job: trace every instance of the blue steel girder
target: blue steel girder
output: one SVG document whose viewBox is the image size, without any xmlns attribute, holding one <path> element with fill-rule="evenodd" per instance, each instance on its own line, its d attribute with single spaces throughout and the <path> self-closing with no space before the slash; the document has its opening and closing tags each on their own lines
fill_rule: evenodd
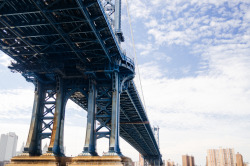
<svg viewBox="0 0 250 166">
<path fill-rule="evenodd" d="M 74 64 L 76 63 L 71 61 L 76 61 L 80 58 L 72 55 L 72 52 L 88 60 L 82 63 L 83 68 L 89 68 L 85 65 L 90 61 L 90 66 L 99 66 L 107 70 L 110 66 L 105 60 L 105 53 L 107 53 L 106 58 L 109 62 L 114 57 L 122 60 L 121 65 L 133 72 L 134 68 L 133 61 L 122 54 L 121 50 L 113 31 L 103 11 L 103 9 L 98 0 L 94 0 L 81 2 L 85 7 L 86 15 L 91 16 L 87 18 L 83 14 L 83 9 L 75 1 L 65 4 L 57 2 L 53 6 L 44 4 L 48 2 L 41 2 L 40 6 L 34 5 L 37 2 L 30 0 L 19 1 L 15 0 L 0 3 L 3 7 L 0 13 L 1 20 L 7 22 L 10 26 L 0 23 L 0 40 L 0 46 L 3 51 L 25 67 L 18 67 L 18 63 L 13 65 L 12 69 L 20 69 L 16 70 L 23 73 L 42 72 L 48 72 L 46 73 L 56 72 L 60 74 L 64 73 L 63 76 L 67 76 L 67 71 L 62 72 L 66 69 L 65 65 L 61 65 L 63 68 L 59 70 L 55 67 L 51 68 L 50 66 L 55 66 L 53 59 L 59 60 L 61 64 Z M 77 75 L 82 74 L 82 72 L 77 69 L 74 73 Z M 95 26 L 95 31 L 90 27 Z M 105 48 L 103 49 L 103 43 Z M 111 63 L 114 63 L 113 59 Z"/>
<path fill-rule="evenodd" d="M 14 24 L 9 28 L 14 29 L 29 27 L 42 26 L 47 26 L 52 24 L 50 22 L 43 22 L 39 21 L 35 22 L 33 20 L 31 24 L 25 23 L 27 24 L 21 23 L 16 23 Z M 86 23 L 86 21 L 82 20 L 78 20 L 80 21 L 71 21 L 57 22 L 53 23 L 53 25 L 69 24 L 76 23 Z M 6 28 L 4 27 L 0 27 L 1 30 L 3 30 Z M 51 12 L 46 12 L 49 13 Z"/>
<path fill-rule="evenodd" d="M 111 60 L 111 58 L 106 47 L 105 46 L 104 42 L 103 42 L 99 33 L 96 32 L 98 32 L 96 27 L 94 23 L 95 20 L 100 17 L 100 15 L 96 17 L 95 16 L 91 18 L 91 16 L 88 10 L 87 11 L 87 7 L 89 7 L 95 4 L 93 3 L 95 2 L 90 2 L 89 4 L 85 5 L 84 4 L 81 0 L 76 0 L 81 9 L 82 12 L 85 17 L 85 19 L 86 17 L 88 21 L 90 26 L 94 33 L 96 37 L 99 41 L 101 45 L 104 50 L 105 53 L 109 60 L 110 62 Z"/>
<path fill-rule="evenodd" d="M 159 158 L 161 155 L 156 142 L 148 119 L 143 106 L 139 107 L 139 104 L 142 104 L 135 86 L 133 82 L 131 81 L 127 91 L 121 92 L 121 104 L 120 109 L 121 107 L 120 120 L 120 136 L 130 144 L 144 156 L 148 158 Z M 98 91 L 97 104 L 97 112 L 96 119 L 101 123 L 97 128 L 97 138 L 105 137 L 109 137 L 109 132 L 103 133 L 99 132 L 101 128 L 105 127 L 110 131 L 110 126 L 111 96 L 111 87 L 103 85 L 99 85 Z M 86 106 L 85 109 L 86 111 Z"/>
<path fill-rule="evenodd" d="M 96 89 L 98 89 L 96 102 L 97 108 L 96 116 L 96 120 L 99 121 L 99 126 L 97 126 L 96 131 L 97 139 L 105 137 L 105 138 L 109 138 L 111 129 L 109 125 L 107 124 L 111 122 L 111 108 L 112 100 L 111 93 L 112 91 L 110 86 L 101 85 Z M 101 129 L 105 129 L 109 131 L 101 131 Z"/>
<path fill-rule="evenodd" d="M 122 122 L 120 124 L 121 131 L 122 129 L 124 133 L 129 133 L 129 138 L 127 138 L 127 135 L 122 137 L 126 139 L 124 140 L 131 140 L 129 141 L 134 142 L 133 145 L 135 147 L 141 150 L 137 150 L 144 153 L 145 154 L 148 152 L 146 151 L 150 151 L 150 148 L 147 141 L 144 138 L 140 132 L 137 128 L 136 126 L 138 125 L 144 125 L 142 124 L 146 122 L 141 122 L 141 124 L 140 123 L 138 124 L 134 123 L 122 108 L 120 109 L 121 111 L 121 115 L 120 119 L 124 115 L 129 122 L 126 123 Z M 139 137 L 142 141 L 140 142 L 135 142 L 131 136 L 131 135 Z M 132 128 L 137 132 L 131 131 L 133 132 L 128 131 L 125 129 L 126 127 L 130 128 L 131 127 L 132 125 Z M 142 145 L 147 147 L 145 149 L 141 148 L 141 144 Z"/>
<path fill-rule="evenodd" d="M 42 7 L 41 6 L 41 1 L 35 0 L 33 0 L 34 3 L 43 15 L 46 18 L 50 25 L 54 26 L 53 27 L 58 33 L 61 37 L 67 44 L 70 48 L 77 56 L 82 62 L 87 63 L 89 62 L 85 60 L 76 50 L 78 50 L 72 43 L 69 39 L 68 36 L 64 35 L 66 36 L 63 35 L 63 31 L 61 27 L 59 26 L 57 26 L 57 24 L 53 17 L 52 17 L 50 12 L 49 12 L 45 14 Z"/>
<path fill-rule="evenodd" d="M 136 112 L 137 112 L 138 116 L 139 117 L 141 122 L 147 122 L 149 121 L 145 111 L 143 105 L 141 101 L 138 93 L 136 89 L 135 85 L 132 80 L 129 89 L 128 87 L 127 94 L 131 102 L 129 103 L 132 103 Z M 159 148 L 156 142 L 154 135 L 152 131 L 152 129 L 149 123 L 142 123 L 144 130 L 145 128 L 146 134 L 147 135 L 151 136 L 146 138 L 148 138 L 148 140 L 147 141 L 152 143 L 149 145 L 153 146 L 150 148 L 153 153 L 156 154 L 160 154 Z M 121 105 L 122 107 L 122 104 Z M 154 151 L 156 152 L 153 152 Z"/>
<path fill-rule="evenodd" d="M 1 23 L 6 27 L 16 36 L 16 39 L 14 40 L 18 40 L 17 39 L 22 41 L 22 42 L 26 44 L 27 47 L 31 48 L 34 52 L 33 56 L 39 55 L 40 54 L 39 51 L 32 47 L 32 45 L 27 41 L 22 39 L 22 34 L 21 36 L 19 32 L 18 34 L 18 32 L 11 29 L 11 25 L 9 25 L 6 21 L 1 18 L 0 19 L 0 23 Z M 14 59 L 19 61 L 19 60 L 18 58 L 14 58 Z M 12 54 L 9 54 L 9 55 L 13 57 Z M 17 42 L 18 44 L 18 41 Z"/>
<path fill-rule="evenodd" d="M 111 78 L 111 73 L 115 70 L 124 75 L 134 75 L 134 65 L 133 61 L 123 54 L 118 41 L 105 13 L 100 0 L 87 0 L 57 1 L 48 1 L 26 0 L 18 0 L 0 1 L 0 49 L 18 62 L 10 68 L 23 74 L 26 79 L 31 81 L 35 79 L 43 83 L 54 82 L 56 74 L 69 81 L 70 88 L 77 88 L 87 84 L 83 81 L 78 83 L 74 82 L 76 80 L 88 80 L 89 73 L 92 73 L 99 83 L 108 82 Z M 121 93 L 120 133 L 123 138 L 145 156 L 160 156 L 159 148 L 155 140 L 146 114 L 135 86 L 131 80 L 127 85 L 127 90 Z M 100 123 L 97 134 L 98 137 L 108 137 L 110 132 L 102 133 L 101 128 L 106 127 L 110 130 L 110 115 L 111 110 L 110 97 L 106 96 L 97 99 L 97 119 Z M 87 111 L 87 99 L 81 92 L 76 92 L 69 98 Z M 49 121 L 52 116 L 46 115 L 40 119 Z M 111 91 L 110 87 L 102 93 L 110 95 Z M 42 137 L 46 138 L 49 134 L 45 132 Z M 45 109 L 45 113 L 51 110 L 49 107 Z M 49 128 L 50 122 L 43 125 Z M 113 63 L 118 62 L 118 66 Z M 74 80 L 72 84 L 69 80 Z M 103 84 L 99 86 L 105 87 Z"/>
<path fill-rule="evenodd" d="M 142 122 L 140 123 L 137 121 L 129 123 L 128 123 L 124 123 L 124 122 L 119 125 L 121 125 L 120 128 L 125 132 L 129 133 L 129 137 L 128 137 L 125 135 L 124 137 L 122 133 L 121 132 L 121 136 L 126 140 L 142 154 L 145 155 L 149 155 L 149 156 L 157 153 L 153 147 L 152 149 L 152 140 L 151 142 L 149 138 L 148 140 L 147 128 L 146 130 L 145 125 L 148 125 L 147 122 Z M 140 148 L 140 149 L 137 148 L 141 147 Z M 132 138 L 133 140 L 130 139 Z"/>
<path fill-rule="evenodd" d="M 56 92 L 57 91 L 53 90 L 48 89 L 50 90 L 45 90 L 45 97 L 43 102 L 43 106 L 42 107 L 43 111 L 41 116 L 40 119 L 42 123 L 42 127 L 40 133 L 41 139 L 50 138 L 53 126 L 54 112 L 55 107 L 55 103 L 56 97 L 55 98 Z"/>
</svg>

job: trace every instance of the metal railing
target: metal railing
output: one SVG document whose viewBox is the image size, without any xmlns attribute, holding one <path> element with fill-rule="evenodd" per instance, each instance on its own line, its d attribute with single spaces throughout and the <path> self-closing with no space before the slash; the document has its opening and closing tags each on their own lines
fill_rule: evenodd
<svg viewBox="0 0 250 166">
<path fill-rule="evenodd" d="M 119 40 L 115 34 L 115 30 L 113 26 L 112 25 L 111 19 L 109 15 L 106 14 L 108 13 L 106 13 L 102 2 L 100 1 L 102 0 L 97 0 L 104 16 L 104 17 L 107 22 L 109 28 L 113 37 L 114 37 L 116 45 L 117 45 L 121 55 L 122 59 L 127 62 L 134 66 L 134 61 L 133 59 L 128 57 L 127 55 L 126 57 L 126 52 L 125 54 L 122 50 L 121 52 L 121 48 L 122 48 L 120 43 L 118 42 Z"/>
</svg>

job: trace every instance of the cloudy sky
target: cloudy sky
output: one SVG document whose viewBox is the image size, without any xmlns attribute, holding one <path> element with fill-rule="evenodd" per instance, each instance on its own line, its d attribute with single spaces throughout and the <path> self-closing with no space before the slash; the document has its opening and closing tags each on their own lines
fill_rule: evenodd
<svg viewBox="0 0 250 166">
<path fill-rule="evenodd" d="M 194 155 L 197 165 L 205 165 L 206 150 L 213 148 L 234 148 L 235 152 L 240 152 L 243 156 L 244 160 L 250 162 L 250 0 L 244 0 L 152 0 L 128 0 L 138 62 L 147 112 L 152 126 L 157 124 L 160 128 L 160 148 L 164 159 L 170 159 L 181 164 L 181 155 L 185 154 Z M 30 119 L 33 100 L 33 85 L 27 82 L 18 74 L 13 74 L 7 69 L 10 59 L 0 52 L 0 133 L 5 133 L 9 131 L 15 131 L 19 136 L 18 148 L 26 140 Z M 70 102 L 67 106 L 65 141 L 67 154 L 74 155 L 79 154 L 83 146 L 86 122 L 86 112 Z M 123 0 L 123 12 L 122 23 L 126 41 L 123 46 L 130 57 L 135 58 L 133 53 L 132 40 L 130 34 L 125 0 Z M 138 153 L 122 141 L 121 146 L 123 153 L 134 160 L 138 160 Z M 107 145 L 99 147 L 103 142 L 98 142 L 99 155 L 108 149 Z M 138 72 L 135 81 L 139 83 Z M 137 84 L 139 90 L 141 85 Z"/>
</svg>

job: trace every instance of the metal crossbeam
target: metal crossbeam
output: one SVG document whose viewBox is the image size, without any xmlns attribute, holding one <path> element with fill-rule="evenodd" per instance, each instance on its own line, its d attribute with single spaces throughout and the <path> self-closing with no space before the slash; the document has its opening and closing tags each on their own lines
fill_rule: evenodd
<svg viewBox="0 0 250 166">
<path fill-rule="evenodd" d="M 6 22 L 0 17 L 0 22 L 6 26 L 6 28 L 7 26 L 9 30 L 19 38 L 19 40 L 20 40 L 33 50 L 33 51 L 37 53 L 32 55 L 34 56 L 32 57 L 36 57 L 36 55 L 40 55 L 39 51 L 34 48 L 33 48 L 31 44 L 25 40 L 23 40 L 21 35 L 16 31 L 12 30 L 10 25 Z M 42 56 L 41 58 L 43 58 Z"/>
<path fill-rule="evenodd" d="M 133 99 L 130 93 L 127 91 L 127 93 L 132 103 L 133 104 L 136 111 L 138 115 L 142 122 L 144 120 L 142 118 L 135 103 L 133 100 Z M 157 146 L 156 141 L 153 141 L 152 136 L 152 134 L 150 134 L 148 129 L 147 128 L 145 124 L 144 125 L 145 130 L 146 128 L 147 133 L 150 137 L 151 142 L 155 142 L 155 144 L 153 144 L 153 145 L 157 152 L 157 148 L 159 150 Z M 136 94 L 138 95 L 138 92 L 134 89 Z M 134 83 L 132 83 L 133 87 L 135 86 Z M 139 100 L 141 105 L 142 107 L 142 104 L 140 100 Z M 139 97 L 136 98 L 139 99 Z"/>
<path fill-rule="evenodd" d="M 91 19 L 89 12 L 88 13 L 87 7 L 92 6 L 94 3 L 89 4 L 89 6 L 87 5 L 86 7 L 81 0 L 76 0 L 76 1 L 80 8 L 82 12 L 82 13 L 88 21 L 90 26 L 94 33 L 96 37 L 99 41 L 105 53 L 105 54 L 111 63 L 111 58 L 101 37 L 99 33 L 96 32 L 98 32 L 92 20 Z"/>
<path fill-rule="evenodd" d="M 42 122 L 42 128 L 40 132 L 41 138 L 42 139 L 48 138 L 51 137 L 52 127 L 53 129 L 54 110 L 55 112 L 56 96 L 55 98 L 56 92 L 55 90 L 46 90 L 46 94 L 45 98 L 43 102 L 43 113 L 41 117 L 40 118 Z M 48 132 L 47 130 L 48 128 L 51 132 Z"/>
<path fill-rule="evenodd" d="M 144 141 L 144 143 L 148 148 L 148 150 L 150 150 L 150 146 L 148 145 L 147 140 L 146 142 L 144 138 L 135 126 L 135 125 L 130 123 L 138 134 L 140 138 Z M 120 109 L 123 114 L 125 115 L 129 122 L 131 122 L 130 118 L 129 118 L 123 110 L 122 108 Z"/>
<path fill-rule="evenodd" d="M 30 33 L 27 35 L 23 35 L 22 37 L 23 39 L 30 38 L 48 37 L 55 36 L 59 36 L 59 34 L 57 33 L 49 33 L 51 32 L 44 33 L 43 32 L 39 33 L 40 34 L 36 33 L 34 34 Z M 65 33 L 62 35 L 79 35 L 83 34 L 92 33 L 92 31 L 74 31 L 76 32 Z M 0 35 L 0 40 L 16 39 L 18 38 L 16 37 L 5 37 L 2 35 Z M 98 41 L 96 39 L 92 39 L 88 38 L 89 39 L 86 39 L 86 41 L 90 40 L 91 41 L 96 41 L 94 40 Z M 84 40 L 85 40 L 85 39 L 81 39 Z M 108 39 L 110 39 L 109 37 Z"/>
<path fill-rule="evenodd" d="M 32 24 L 30 24 L 26 23 L 28 24 L 21 23 L 13 24 L 9 27 L 12 29 L 24 28 L 29 27 L 44 26 L 50 26 L 51 24 L 51 23 L 46 23 L 36 22 L 38 23 L 32 22 Z M 80 21 L 73 21 L 59 22 L 53 23 L 55 25 L 70 24 L 77 23 L 82 23 L 80 24 L 85 23 L 87 22 L 83 20 Z M 6 29 L 6 27 L 0 27 L 0 30 L 2 30 Z"/>
<path fill-rule="evenodd" d="M 53 28 L 59 33 L 62 38 L 68 45 L 77 56 L 82 62 L 87 63 L 88 63 L 88 61 L 84 59 L 83 58 L 79 53 L 80 52 L 76 52 L 76 48 L 72 45 L 70 40 L 65 36 L 64 36 L 62 31 L 60 27 L 56 26 L 55 26 L 54 22 L 55 23 L 50 15 L 50 13 L 45 14 L 43 10 L 40 6 L 40 4 L 39 6 L 40 1 L 32 0 L 36 6 L 48 21 L 50 22 L 51 26 L 53 26 Z"/>
<path fill-rule="evenodd" d="M 92 125 L 91 130 L 92 134 L 90 138 L 95 145 L 95 136 L 98 138 L 106 137 L 112 140 L 109 149 L 111 153 L 116 152 L 120 154 L 119 145 L 119 131 L 118 124 L 120 127 L 120 133 L 123 138 L 145 156 L 149 158 L 160 157 L 160 152 L 155 140 L 144 108 L 132 79 L 134 74 L 134 62 L 122 53 L 116 34 L 113 30 L 106 14 L 100 0 L 83 0 L 62 1 L 58 0 L 50 1 L 31 0 L 13 1 L 0 1 L 0 49 L 22 64 L 17 63 L 10 67 L 12 69 L 22 73 L 25 78 L 30 81 L 37 81 L 46 88 L 47 95 L 42 104 L 41 114 L 38 118 L 41 125 L 38 135 L 39 139 L 50 138 L 57 141 L 62 138 L 63 133 L 56 134 L 56 139 L 51 136 L 51 130 L 58 133 L 57 127 L 62 126 L 58 120 L 64 120 L 64 115 L 54 114 L 55 110 L 64 112 L 61 101 L 64 101 L 64 94 L 70 95 L 70 99 L 85 110 L 91 110 L 91 124 L 94 120 L 98 120 L 97 126 Z M 50 151 L 56 154 L 62 154 L 56 148 L 50 147 Z M 93 82 L 91 83 L 95 92 L 89 90 L 90 78 Z M 29 145 L 34 149 L 38 148 L 38 145 Z M 111 90 L 115 79 L 115 89 Z M 73 91 L 78 88 L 83 89 L 78 92 Z M 53 124 L 54 117 L 58 123 Z M 62 145 L 59 142 L 60 146 L 55 144 L 60 149 Z M 56 94 L 60 96 L 55 100 Z M 89 94 L 93 97 L 89 100 Z M 60 91 L 54 90 L 59 88 L 60 86 Z M 33 109 L 34 114 L 37 109 Z M 93 145 L 91 151 L 94 152 Z"/>
</svg>

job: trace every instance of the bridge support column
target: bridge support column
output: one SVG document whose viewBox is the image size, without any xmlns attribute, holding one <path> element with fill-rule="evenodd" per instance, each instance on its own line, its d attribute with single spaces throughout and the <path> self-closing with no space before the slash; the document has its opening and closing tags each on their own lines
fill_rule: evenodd
<svg viewBox="0 0 250 166">
<path fill-rule="evenodd" d="M 85 140 L 85 143 L 83 151 L 80 155 L 85 156 L 95 156 L 97 155 L 96 150 L 96 132 L 95 134 L 96 126 L 95 120 L 96 108 L 96 97 L 97 95 L 96 84 L 94 80 L 90 79 L 89 81 L 89 85 L 88 102 L 88 109 L 87 124 Z"/>
<path fill-rule="evenodd" d="M 37 82 L 35 86 L 35 94 L 34 99 L 33 108 L 30 126 L 29 132 L 25 148 L 24 147 L 23 155 L 26 155 L 37 156 L 41 155 L 41 138 L 39 135 L 40 131 L 42 127 L 42 123 L 39 118 L 42 114 L 43 110 L 43 100 L 45 96 L 45 92 L 44 85 L 40 84 L 42 83 Z"/>
<path fill-rule="evenodd" d="M 63 144 L 64 136 L 64 128 L 65 110 L 65 96 L 63 86 L 63 80 L 60 78 L 58 78 L 56 87 L 56 103 L 53 123 L 53 127 L 51 137 L 50 144 L 48 148 L 47 154 L 50 155 L 60 156 L 64 156 L 64 148 Z"/>
<path fill-rule="evenodd" d="M 119 130 L 120 112 L 120 81 L 118 72 L 114 72 L 112 77 L 112 106 L 111 123 L 111 131 L 109 143 L 109 151 L 108 155 L 121 155 L 119 144 Z"/>
</svg>

